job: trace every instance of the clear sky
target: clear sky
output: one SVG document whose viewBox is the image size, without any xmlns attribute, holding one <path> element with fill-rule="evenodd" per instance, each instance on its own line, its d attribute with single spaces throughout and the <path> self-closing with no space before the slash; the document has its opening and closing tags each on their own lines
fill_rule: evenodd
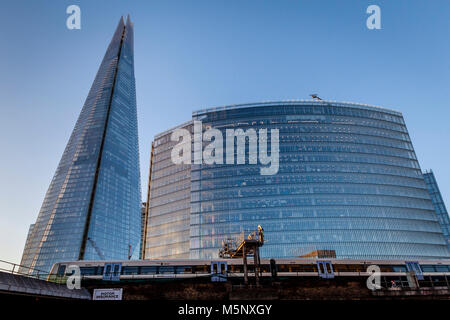
<svg viewBox="0 0 450 320">
<path fill-rule="evenodd" d="M 2 1 L 0 5 L 0 148 L 0 259 L 19 263 L 29 225 L 36 220 L 42 201 L 120 16 L 129 13 L 135 24 L 135 54 L 142 188 L 145 197 L 149 163 L 150 145 L 154 135 L 190 119 L 192 111 L 210 106 L 283 99 L 308 99 L 310 93 L 317 93 L 325 99 L 366 103 L 396 109 L 403 113 L 422 169 L 433 169 L 446 202 L 450 206 L 450 125 L 450 2 L 445 0 L 425 1 L 341 1 L 260 0 L 122 1 L 66 1 Z M 81 7 L 81 30 L 69 30 L 66 26 L 66 7 L 75 3 Z M 366 9 L 371 3 L 381 7 L 381 30 L 369 30 L 366 26 Z"/>
</svg>

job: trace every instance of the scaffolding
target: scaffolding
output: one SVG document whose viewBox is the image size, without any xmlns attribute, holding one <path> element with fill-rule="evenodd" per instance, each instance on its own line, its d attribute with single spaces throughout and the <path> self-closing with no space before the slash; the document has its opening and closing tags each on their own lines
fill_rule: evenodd
<svg viewBox="0 0 450 320">
<path fill-rule="evenodd" d="M 222 247 L 219 251 L 219 257 L 226 259 L 226 258 L 230 259 L 241 258 L 243 259 L 244 275 L 244 281 L 247 286 L 248 284 L 248 266 L 247 257 L 253 254 L 254 261 L 254 265 L 255 277 L 256 285 L 259 285 L 259 280 L 261 275 L 260 258 L 259 248 L 264 245 L 264 238 L 263 229 L 259 224 L 257 230 L 251 232 L 245 239 L 245 233 L 243 230 L 242 232 L 238 240 L 239 241 L 234 241 L 228 236 L 227 240 L 222 242 Z"/>
</svg>

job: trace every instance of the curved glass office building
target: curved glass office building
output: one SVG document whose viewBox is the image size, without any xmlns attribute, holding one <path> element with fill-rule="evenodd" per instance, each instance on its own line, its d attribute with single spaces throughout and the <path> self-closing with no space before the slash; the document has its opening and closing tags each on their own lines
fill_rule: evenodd
<svg viewBox="0 0 450 320">
<path fill-rule="evenodd" d="M 226 144 L 227 130 L 255 131 L 258 138 L 253 143 L 259 142 L 257 151 L 261 152 L 261 134 L 267 132 L 268 154 L 276 152 L 268 141 L 274 138 L 272 129 L 277 129 L 279 137 L 279 166 L 274 174 L 261 174 L 262 160 L 250 164 L 252 138 L 245 146 L 245 164 L 230 164 L 225 160 L 228 155 L 223 151 L 223 164 L 195 163 L 196 146 L 194 141 L 192 165 L 170 163 L 170 151 L 175 142 L 171 141 L 170 130 L 155 137 L 150 178 L 148 223 L 145 252 L 145 258 L 212 258 L 216 257 L 224 239 L 238 236 L 242 231 L 254 230 L 259 223 L 264 229 L 266 242 L 261 249 L 263 257 L 298 257 L 317 250 L 334 250 L 337 258 L 362 259 L 413 259 L 446 258 L 450 255 L 435 212 L 401 113 L 383 108 L 353 103 L 323 101 L 293 101 L 235 105 L 201 110 L 193 113 L 192 121 L 184 125 L 195 136 L 194 124 L 200 121 L 204 131 L 213 128 L 222 132 L 224 149 Z M 202 141 L 203 150 L 209 142 Z M 177 230 L 183 230 L 183 240 Z"/>
</svg>

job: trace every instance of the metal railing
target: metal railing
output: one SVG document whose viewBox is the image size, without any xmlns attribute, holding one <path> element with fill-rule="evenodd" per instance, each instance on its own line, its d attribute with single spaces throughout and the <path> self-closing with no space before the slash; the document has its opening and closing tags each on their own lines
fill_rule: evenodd
<svg viewBox="0 0 450 320">
<path fill-rule="evenodd" d="M 35 268 L 31 268 L 23 265 L 2 260 L 0 260 L 0 272 L 3 272 L 17 275 L 24 276 L 36 279 L 43 280 L 47 281 L 48 275 L 49 277 L 49 272 L 41 270 Z"/>
</svg>

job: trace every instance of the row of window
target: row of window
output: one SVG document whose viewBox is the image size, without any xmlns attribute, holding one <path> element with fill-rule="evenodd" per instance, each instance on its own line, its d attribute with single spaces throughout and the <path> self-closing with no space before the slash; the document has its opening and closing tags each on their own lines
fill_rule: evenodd
<svg viewBox="0 0 450 320">
<path fill-rule="evenodd" d="M 207 201 L 191 203 L 191 213 L 201 213 L 215 211 L 259 208 L 293 207 L 296 206 L 329 206 L 333 205 L 354 206 L 385 206 L 424 209 L 427 210 L 434 210 L 430 200 L 410 197 L 397 196 L 369 195 L 364 196 L 347 194 L 343 195 L 330 194 L 328 195 L 283 195 L 285 196 L 276 195 L 260 197 L 251 197 L 240 199 L 232 199 L 212 201 Z"/>
<path fill-rule="evenodd" d="M 289 120 L 298 119 L 303 119 L 300 117 L 304 115 L 311 117 L 315 120 L 320 119 L 320 115 L 329 116 L 342 116 L 379 121 L 391 122 L 395 124 L 404 125 L 404 121 L 400 114 L 396 115 L 391 112 L 380 109 L 379 111 L 362 109 L 356 105 L 354 106 L 347 106 L 330 103 L 326 106 L 316 104 L 306 105 L 286 105 L 281 102 L 278 104 L 275 103 L 269 106 L 251 107 L 247 108 L 243 107 L 236 109 L 225 109 L 220 111 L 208 110 L 200 117 L 204 122 L 225 120 L 228 121 L 235 118 L 243 119 L 248 118 L 253 119 L 268 116 L 283 116 Z M 292 118 L 293 115 L 297 118 Z"/>
<path fill-rule="evenodd" d="M 297 185 L 313 185 L 318 183 L 337 184 L 344 184 L 351 183 L 365 185 L 379 185 L 394 186 L 412 188 L 424 189 L 425 186 L 422 180 L 415 178 L 377 174 L 363 174 L 355 173 L 351 174 L 337 173 L 332 174 L 324 172 L 322 173 L 286 174 L 279 174 L 275 177 L 265 176 L 244 176 L 220 178 L 211 180 L 194 181 L 187 186 L 193 191 L 220 189 L 243 187 L 250 187 L 259 186 L 263 187 L 269 185 L 288 185 L 292 184 Z M 170 186 L 156 189 L 152 189 L 153 195 L 159 195 L 168 194 L 177 190 L 178 185 L 174 185 L 172 190 Z"/>
<path fill-rule="evenodd" d="M 358 206 L 350 207 L 335 206 L 331 207 L 304 207 L 286 208 L 282 207 L 274 209 L 270 208 L 254 208 L 243 211 L 242 210 L 226 211 L 216 211 L 205 214 L 190 214 L 191 226 L 219 223 L 233 223 L 245 221 L 264 221 L 269 219 L 318 218 L 358 217 L 363 218 L 372 218 L 413 219 L 427 221 L 436 221 L 436 214 L 431 210 L 427 210 L 397 207 L 375 206 Z M 163 216 L 161 223 L 168 217 Z M 177 212 L 172 216 L 178 216 Z"/>
<path fill-rule="evenodd" d="M 308 195 L 342 194 L 374 195 L 401 196 L 412 197 L 420 199 L 428 199 L 428 195 L 427 190 L 414 188 L 381 185 L 359 184 L 311 184 L 307 185 L 295 184 L 275 184 L 267 186 L 255 186 L 257 187 L 246 186 L 237 188 L 219 189 L 209 189 L 208 191 L 196 192 L 191 192 L 191 202 L 218 200 L 222 200 L 232 198 L 245 198 L 261 196 L 261 197 L 272 196 L 297 195 Z M 186 193 L 180 194 L 171 194 L 174 200 L 183 199 Z M 170 198 L 163 200 L 162 197 L 154 200 L 158 206 L 158 200 L 169 202 Z"/>
<path fill-rule="evenodd" d="M 401 176 L 415 178 L 422 178 L 421 170 L 415 169 L 388 165 L 372 164 L 350 163 L 329 163 L 310 163 L 306 164 L 300 163 L 280 163 L 278 174 L 267 178 L 275 178 L 279 175 L 284 174 L 295 174 L 300 175 L 304 173 L 331 173 L 329 174 L 342 173 L 352 174 L 355 173 L 388 175 Z M 253 165 L 236 165 L 232 166 L 224 166 L 199 170 L 194 167 L 191 173 L 191 180 L 194 181 L 208 179 L 231 178 L 254 176 L 260 176 L 260 170 L 259 166 Z"/>
<path fill-rule="evenodd" d="M 120 275 L 144 275 L 167 274 L 197 274 L 195 273 L 207 274 L 211 273 L 211 265 L 188 265 L 186 266 L 125 266 L 121 268 Z M 318 272 L 317 264 L 276 264 L 277 272 Z M 334 272 L 367 272 L 367 266 L 359 264 L 334 264 L 333 267 Z M 421 265 L 422 272 L 431 273 L 445 273 L 450 272 L 450 265 Z M 81 267 L 80 270 L 83 276 L 103 275 L 104 271 L 104 267 L 93 266 L 95 267 Z M 400 265 L 379 265 L 381 272 L 407 272 L 406 266 Z M 227 273 L 244 273 L 243 265 L 238 265 L 234 264 L 228 266 Z M 268 264 L 261 264 L 261 272 L 270 273 L 272 267 Z M 254 265 L 248 264 L 248 272 L 254 272 Z M 65 268 L 58 269 L 58 275 L 63 275 Z"/>
</svg>

